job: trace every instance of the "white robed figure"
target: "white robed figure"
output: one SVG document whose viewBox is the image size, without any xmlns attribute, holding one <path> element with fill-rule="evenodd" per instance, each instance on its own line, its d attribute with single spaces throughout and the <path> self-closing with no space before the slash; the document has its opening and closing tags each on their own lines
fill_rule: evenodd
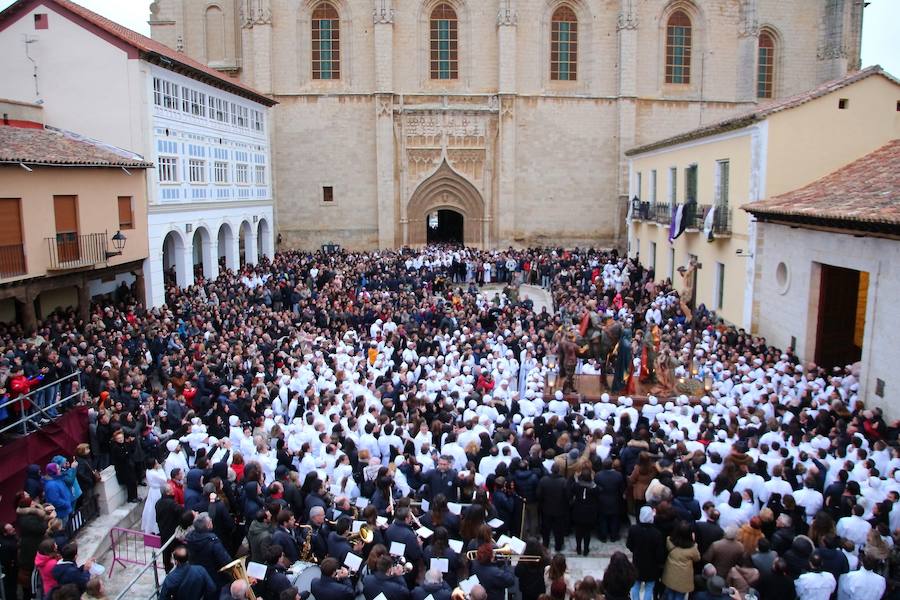
<svg viewBox="0 0 900 600">
<path fill-rule="evenodd" d="M 148 492 L 143 509 L 141 523 L 142 531 L 146 534 L 159 534 L 159 528 L 157 523 L 155 507 L 157 502 L 162 496 L 162 488 L 167 485 L 168 479 L 164 470 L 157 460 L 154 460 L 153 468 L 146 471 L 146 479 L 148 487 Z"/>
</svg>

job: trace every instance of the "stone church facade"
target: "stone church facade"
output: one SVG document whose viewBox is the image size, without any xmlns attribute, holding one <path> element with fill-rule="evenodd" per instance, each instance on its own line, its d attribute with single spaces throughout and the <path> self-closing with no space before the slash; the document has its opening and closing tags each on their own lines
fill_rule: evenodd
<svg viewBox="0 0 900 600">
<path fill-rule="evenodd" d="M 311 248 L 330 241 L 354 249 L 422 244 L 427 238 L 429 216 L 450 209 L 462 216 L 461 238 L 469 245 L 497 247 L 545 244 L 623 246 L 629 182 L 624 150 L 725 118 L 756 103 L 797 93 L 858 68 L 863 4 L 850 0 L 541 0 L 156 0 L 151 6 L 152 37 L 239 79 L 277 100 L 271 127 L 277 228 L 284 247 Z"/>
</svg>

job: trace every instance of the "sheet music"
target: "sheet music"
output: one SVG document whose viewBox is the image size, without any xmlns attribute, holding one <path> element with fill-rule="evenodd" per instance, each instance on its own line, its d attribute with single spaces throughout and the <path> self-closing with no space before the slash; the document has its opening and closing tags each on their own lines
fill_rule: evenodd
<svg viewBox="0 0 900 600">
<path fill-rule="evenodd" d="M 345 558 L 344 563 L 352 572 L 357 572 L 362 563 L 362 558 L 352 553 L 347 553 Z"/>
<path fill-rule="evenodd" d="M 448 559 L 442 558 L 432 558 L 430 562 L 430 569 L 436 569 L 443 573 L 449 573 L 449 563 Z"/>
<path fill-rule="evenodd" d="M 405 552 L 406 545 L 402 543 L 398 542 L 392 542 L 390 546 L 389 553 L 395 556 L 404 556 Z"/>
<path fill-rule="evenodd" d="M 246 568 L 246 574 L 250 577 L 260 580 L 264 580 L 266 576 L 267 570 L 267 565 L 255 562 L 248 562 Z"/>
</svg>

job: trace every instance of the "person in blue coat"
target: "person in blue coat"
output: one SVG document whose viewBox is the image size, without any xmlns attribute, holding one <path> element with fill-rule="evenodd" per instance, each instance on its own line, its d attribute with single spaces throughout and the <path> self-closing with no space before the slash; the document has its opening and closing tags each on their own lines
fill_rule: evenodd
<svg viewBox="0 0 900 600">
<path fill-rule="evenodd" d="M 212 532 L 212 521 L 207 514 L 203 513 L 195 518 L 193 525 L 194 529 L 186 537 L 186 544 L 191 561 L 198 566 L 203 567 L 209 575 L 216 583 L 219 588 L 230 583 L 232 578 L 226 573 L 221 573 L 220 569 L 229 563 L 232 559 L 221 540 Z"/>
<path fill-rule="evenodd" d="M 60 472 L 59 466 L 55 463 L 51 462 L 46 466 L 45 471 L 47 475 L 44 488 L 44 499 L 55 507 L 58 518 L 62 521 L 65 526 L 74 507 L 74 499 L 70 487 Z"/>
<path fill-rule="evenodd" d="M 412 564 L 413 568 L 411 572 L 407 574 L 407 582 L 409 583 L 417 581 L 423 554 L 417 535 L 412 528 L 412 514 L 407 506 L 396 507 L 394 521 L 385 532 L 385 537 L 388 547 L 394 542 L 405 544 L 404 555 L 405 561 Z"/>
<path fill-rule="evenodd" d="M 356 594 L 349 576 L 349 571 L 345 568 L 340 567 L 338 561 L 330 557 L 320 563 L 321 577 L 311 582 L 310 592 L 316 600 L 355 600 Z"/>
<path fill-rule="evenodd" d="M 384 555 L 377 559 L 376 572 L 363 577 L 363 593 L 366 600 L 372 600 L 382 592 L 388 600 L 411 600 L 410 591 L 403 576 L 403 566 L 393 566 L 393 559 L 388 555 Z"/>
<path fill-rule="evenodd" d="M 78 546 L 76 542 L 71 542 L 63 547 L 60 551 L 60 559 L 52 570 L 53 577 L 57 582 L 59 586 L 70 584 L 75 584 L 82 594 L 86 591 L 87 584 L 91 577 L 90 569 L 93 564 L 93 558 L 80 567 L 76 564 L 76 560 L 78 552 Z"/>
<path fill-rule="evenodd" d="M 203 567 L 197 565 L 193 565 L 188 562 L 188 551 L 186 547 L 180 546 L 173 551 L 172 557 L 176 567 L 167 574 L 159 592 L 159 600 L 214 600 L 217 596 L 218 589 L 214 581 Z"/>
<path fill-rule="evenodd" d="M 436 569 L 430 569 L 426 572 L 422 585 L 416 587 L 412 592 L 412 600 L 424 600 L 430 595 L 435 600 L 450 600 L 452 591 L 449 585 L 443 580 L 442 573 Z"/>
<path fill-rule="evenodd" d="M 487 600 L 505 600 L 506 590 L 514 587 L 516 580 L 514 573 L 505 565 L 501 566 L 494 561 L 494 550 L 491 544 L 483 544 L 477 549 L 476 560 L 472 564 L 472 570 L 487 593 Z"/>
</svg>

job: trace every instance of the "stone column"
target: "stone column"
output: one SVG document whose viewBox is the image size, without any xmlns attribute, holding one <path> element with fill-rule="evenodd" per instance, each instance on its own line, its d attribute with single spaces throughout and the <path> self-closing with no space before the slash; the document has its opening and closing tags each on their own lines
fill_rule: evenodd
<svg viewBox="0 0 900 600">
<path fill-rule="evenodd" d="M 624 246 L 622 226 L 624 219 L 620 218 L 622 205 L 628 206 L 629 179 L 628 162 L 623 153 L 635 144 L 637 81 L 636 73 L 638 20 L 633 0 L 620 0 L 620 5 L 617 23 L 617 37 L 619 70 L 618 75 L 618 98 L 617 103 L 618 129 L 617 168 L 615 203 L 615 228 L 613 234 L 616 240 L 611 240 L 619 246 Z"/>
<path fill-rule="evenodd" d="M 176 273 L 176 282 L 178 286 L 183 289 L 193 284 L 195 280 L 193 270 L 193 246 L 192 239 L 188 238 L 179 252 L 177 245 L 173 245 L 174 257 L 174 262 Z"/>
<path fill-rule="evenodd" d="M 375 96 L 376 144 L 376 186 L 378 209 L 378 247 L 383 248 L 391 248 L 397 246 L 396 225 L 398 218 L 395 208 L 395 156 L 393 122 L 393 11 L 391 0 L 374 0 L 373 20 L 374 34 L 374 55 L 376 92 Z"/>
<path fill-rule="evenodd" d="M 16 299 L 22 304 L 22 309 L 21 313 L 22 317 L 24 330 L 27 336 L 36 329 L 37 321 L 34 303 L 35 298 L 27 288 L 23 296 Z"/>
<path fill-rule="evenodd" d="M 498 30 L 499 94 L 514 94 L 516 90 L 516 70 L 517 48 L 516 34 L 517 30 L 517 17 L 515 0 L 501 0 L 497 21 Z"/>
<path fill-rule="evenodd" d="M 201 249 L 203 265 L 203 276 L 208 280 L 215 280 L 218 276 L 217 240 L 210 239 L 202 243 Z"/>
<path fill-rule="evenodd" d="M 245 235 L 244 242 L 245 255 L 244 258 L 246 264 L 254 265 L 258 264 L 257 247 L 257 233 L 254 228 L 250 228 L 250 231 Z"/>
<path fill-rule="evenodd" d="M 136 298 L 147 306 L 146 301 L 147 292 L 146 287 L 146 283 L 143 269 L 139 269 L 131 273 L 135 276 L 134 290 L 134 294 Z"/>
<path fill-rule="evenodd" d="M 516 54 L 517 17 L 515 0 L 501 0 L 497 19 L 498 35 L 498 59 L 499 85 L 498 108 L 499 112 L 498 125 L 498 142 L 496 146 L 498 157 L 496 175 L 498 181 L 496 200 L 493 207 L 486 207 L 486 211 L 484 227 L 487 232 L 493 224 L 492 219 L 493 215 L 503 215 L 502 219 L 497 219 L 497 236 L 495 240 L 485 232 L 484 239 L 486 248 L 491 246 L 498 247 L 512 244 L 517 234 L 515 193 L 516 149 L 515 95 L 517 91 L 516 72 Z"/>
<path fill-rule="evenodd" d="M 77 288 L 78 292 L 78 315 L 81 320 L 85 322 L 89 319 L 90 313 L 90 305 L 91 297 L 89 288 L 89 284 L 86 278 L 82 276 L 80 284 Z"/>
<path fill-rule="evenodd" d="M 740 20 L 738 28 L 737 80 L 736 100 L 744 102 L 754 102 L 756 98 L 759 24 L 758 17 L 757 0 L 741 0 L 740 13 Z"/>
<path fill-rule="evenodd" d="M 224 242 L 224 247 L 225 267 L 233 271 L 237 271 L 240 266 L 240 245 L 239 238 L 240 230 L 232 233 L 230 240 L 226 238 Z"/>
</svg>

